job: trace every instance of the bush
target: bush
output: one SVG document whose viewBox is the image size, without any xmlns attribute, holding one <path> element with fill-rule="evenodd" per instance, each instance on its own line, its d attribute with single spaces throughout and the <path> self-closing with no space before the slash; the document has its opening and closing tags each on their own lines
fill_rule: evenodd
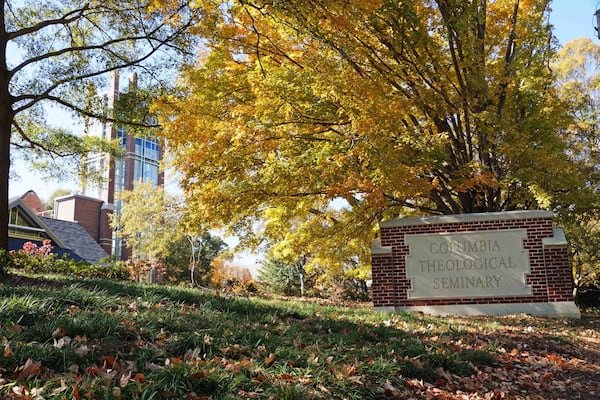
<svg viewBox="0 0 600 400">
<path fill-rule="evenodd" d="M 50 240 L 44 240 L 41 247 L 31 242 L 26 242 L 21 250 L 6 252 L 0 254 L 0 262 L 4 266 L 29 272 L 40 273 L 51 273 L 76 276 L 81 277 L 102 278 L 118 280 L 125 280 L 129 278 L 129 273 L 122 263 L 92 265 L 84 261 L 76 261 L 70 258 L 66 254 L 59 258 L 56 254 L 52 253 L 53 247 Z"/>
<path fill-rule="evenodd" d="M 166 272 L 165 264 L 160 261 L 155 261 L 147 259 L 131 259 L 124 262 L 124 267 L 128 272 L 130 279 L 137 282 L 156 283 L 162 282 Z"/>
<path fill-rule="evenodd" d="M 232 265 L 227 266 L 220 262 L 213 262 L 209 283 L 214 288 L 228 292 L 240 294 L 248 294 L 255 293 L 259 290 L 256 283 L 253 279 L 248 269 L 239 267 Z"/>
<path fill-rule="evenodd" d="M 17 269 L 22 269 L 34 272 L 52 272 L 53 265 L 57 255 L 52 253 L 53 247 L 50 240 L 47 239 L 43 241 L 42 246 L 39 246 L 32 242 L 26 242 L 20 250 L 14 251 L 10 251 L 11 259 L 10 266 Z"/>
</svg>

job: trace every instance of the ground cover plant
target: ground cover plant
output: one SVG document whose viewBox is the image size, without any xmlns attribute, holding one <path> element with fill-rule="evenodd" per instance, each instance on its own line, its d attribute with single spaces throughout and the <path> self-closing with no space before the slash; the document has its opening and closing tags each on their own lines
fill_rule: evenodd
<svg viewBox="0 0 600 400">
<path fill-rule="evenodd" d="M 0 398 L 57 399 L 364 399 L 594 399 L 600 391 L 600 346 L 597 319 L 553 320 L 524 316 L 496 318 L 438 318 L 421 315 L 376 313 L 366 304 L 335 305 L 311 301 L 235 297 L 225 298 L 213 292 L 163 286 L 154 286 L 107 280 L 25 274 L 21 273 L 0 285 L 0 335 L 4 349 L 0 354 Z"/>
</svg>

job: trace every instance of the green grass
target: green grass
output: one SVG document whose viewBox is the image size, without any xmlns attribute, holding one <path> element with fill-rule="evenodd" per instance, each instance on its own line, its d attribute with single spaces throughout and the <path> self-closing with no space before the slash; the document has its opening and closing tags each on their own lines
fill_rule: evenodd
<svg viewBox="0 0 600 400">
<path fill-rule="evenodd" d="M 278 399 L 386 399 L 386 386 L 403 390 L 407 379 L 421 379 L 433 383 L 442 376 L 470 376 L 477 370 L 495 365 L 499 345 L 493 338 L 480 335 L 478 326 L 501 324 L 496 320 L 474 319 L 472 324 L 463 319 L 436 318 L 416 315 L 377 313 L 367 307 L 344 307 L 322 306 L 315 302 L 216 297 L 213 293 L 189 289 L 115 282 L 96 279 L 77 279 L 54 276 L 13 275 L 10 281 L 0 285 L 0 337 L 3 341 L 4 354 L 0 354 L 1 392 L 10 393 L 17 388 L 40 388 L 44 399 L 82 398 L 103 399 L 228 399 L 245 398 Z M 39 364 L 39 368 L 23 368 L 29 360 Z M 532 320 L 527 323 L 545 325 L 545 321 Z"/>
</svg>

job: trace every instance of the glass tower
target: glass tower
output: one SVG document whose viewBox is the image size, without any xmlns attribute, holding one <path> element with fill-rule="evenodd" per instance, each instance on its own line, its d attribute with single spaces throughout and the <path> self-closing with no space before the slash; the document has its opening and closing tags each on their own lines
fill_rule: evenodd
<svg viewBox="0 0 600 400">
<path fill-rule="evenodd" d="M 124 190 L 132 190 L 137 182 L 152 182 L 154 186 L 162 186 L 164 182 L 164 176 L 159 167 L 162 156 L 162 149 L 159 140 L 151 137 L 137 137 L 128 133 L 127 129 L 108 121 L 94 120 L 87 120 L 85 126 L 85 135 L 90 135 L 112 140 L 117 140 L 121 147 L 122 156 L 117 158 L 107 154 L 92 154 L 84 161 L 85 177 L 82 181 L 81 190 L 82 195 L 104 200 L 106 212 L 115 215 L 118 221 L 121 211 L 121 203 L 115 199 L 115 194 Z M 117 259 L 125 259 L 129 257 L 129 252 L 119 236 L 118 229 L 111 229 L 108 214 L 104 220 L 100 222 L 106 232 L 100 240 L 102 246 Z M 119 94 L 119 77 L 115 74 L 112 78 L 110 90 L 107 94 L 101 96 L 100 100 L 107 110 L 111 110 L 116 105 Z M 135 90 L 136 80 L 135 74 L 129 81 L 129 90 Z"/>
</svg>

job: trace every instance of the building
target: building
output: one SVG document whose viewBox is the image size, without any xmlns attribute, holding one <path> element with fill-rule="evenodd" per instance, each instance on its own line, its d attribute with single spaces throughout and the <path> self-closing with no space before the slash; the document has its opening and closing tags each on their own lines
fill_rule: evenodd
<svg viewBox="0 0 600 400">
<path fill-rule="evenodd" d="M 59 256 L 66 255 L 76 261 L 85 261 L 91 263 L 95 263 L 109 256 L 92 236 L 88 234 L 87 230 L 77 222 L 56 220 L 43 215 L 48 214 L 35 191 L 28 191 L 23 195 L 9 199 L 9 250 L 17 250 L 22 248 L 25 243 L 31 242 L 41 246 L 44 240 L 49 239 L 54 247 L 53 252 Z"/>
<path fill-rule="evenodd" d="M 90 155 L 85 161 L 84 169 L 95 178 L 82 181 L 81 194 L 58 199 L 55 208 L 55 217 L 72 221 L 79 221 L 107 252 L 119 259 L 127 259 L 130 253 L 119 236 L 118 231 L 110 228 L 110 213 L 118 220 L 121 210 L 121 204 L 116 198 L 116 194 L 124 190 L 132 190 L 137 182 L 151 182 L 156 186 L 164 186 L 164 175 L 160 170 L 160 162 L 162 158 L 162 148 L 158 139 L 150 137 L 137 137 L 128 133 L 126 128 L 106 120 L 88 119 L 85 125 L 84 135 L 94 136 L 108 140 L 118 140 L 124 155 L 118 159 L 109 154 L 101 153 Z M 114 110 L 121 94 L 118 75 L 114 74 L 111 78 L 110 90 L 105 94 L 97 96 L 107 111 Z M 127 93 L 137 90 L 137 79 L 134 74 L 129 80 Z M 87 219 L 96 219 L 88 222 Z"/>
<path fill-rule="evenodd" d="M 78 194 L 66 195 L 68 196 L 59 197 L 54 200 L 54 218 L 60 220 L 65 221 L 76 222 L 103 248 L 106 253 L 113 255 L 112 250 L 112 230 L 110 226 L 109 214 L 115 209 L 112 205 L 100 199 L 90 197 Z"/>
</svg>

